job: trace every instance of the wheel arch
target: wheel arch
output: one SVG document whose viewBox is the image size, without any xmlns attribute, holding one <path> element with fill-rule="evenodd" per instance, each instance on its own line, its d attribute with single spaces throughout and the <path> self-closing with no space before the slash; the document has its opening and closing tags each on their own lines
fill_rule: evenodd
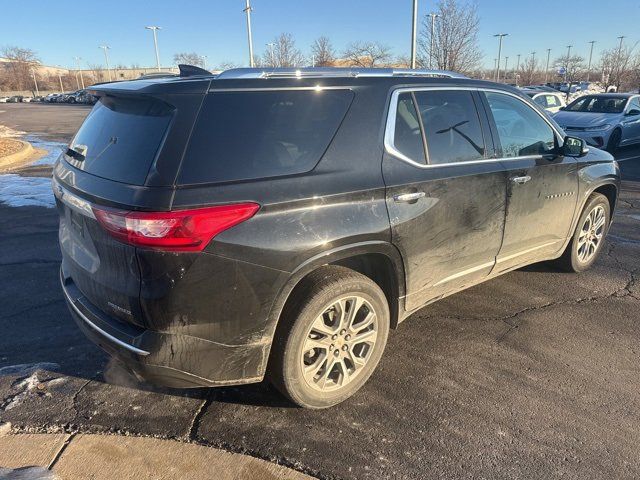
<svg viewBox="0 0 640 480">
<path fill-rule="evenodd" d="M 391 243 L 382 241 L 369 241 L 344 246 L 319 254 L 305 261 L 294 270 L 285 284 L 280 290 L 272 305 L 264 335 L 265 344 L 270 345 L 265 351 L 265 357 L 263 363 L 266 369 L 270 356 L 271 346 L 281 316 L 288 302 L 292 299 L 297 287 L 301 285 L 302 280 L 317 269 L 330 265 L 338 265 L 346 267 L 365 275 L 380 286 L 388 300 L 391 319 L 390 328 L 396 328 L 402 318 L 401 313 L 401 302 L 405 294 L 405 278 L 403 262 L 399 252 Z"/>
<path fill-rule="evenodd" d="M 614 210 L 617 202 L 618 194 L 618 188 L 616 184 L 610 183 L 605 183 L 597 187 L 592 190 L 587 197 L 587 200 L 594 193 L 599 193 L 604 195 L 608 199 L 610 208 L 611 218 L 613 217 Z"/>
</svg>

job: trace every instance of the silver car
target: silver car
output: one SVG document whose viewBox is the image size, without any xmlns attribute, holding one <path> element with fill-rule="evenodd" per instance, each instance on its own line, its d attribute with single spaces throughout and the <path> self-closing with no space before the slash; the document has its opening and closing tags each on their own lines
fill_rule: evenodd
<svg viewBox="0 0 640 480">
<path fill-rule="evenodd" d="M 619 147 L 637 143 L 640 143 L 640 94 L 628 94 L 608 93 L 602 94 L 588 95 L 578 98 L 553 116 L 554 120 L 570 135 L 582 138 L 589 144 L 599 148 L 604 148 L 611 153 L 615 152 Z"/>
</svg>

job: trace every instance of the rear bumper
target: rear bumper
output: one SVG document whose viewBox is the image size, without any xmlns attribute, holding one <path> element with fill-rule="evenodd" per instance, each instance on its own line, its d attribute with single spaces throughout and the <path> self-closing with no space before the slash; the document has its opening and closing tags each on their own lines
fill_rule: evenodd
<svg viewBox="0 0 640 480">
<path fill-rule="evenodd" d="M 252 383 L 261 381 L 269 348 L 268 342 L 242 345 L 227 345 L 191 336 L 158 332 L 132 325 L 110 317 L 90 303 L 82 294 L 70 278 L 66 278 L 61 268 L 60 276 L 61 284 L 68 307 L 76 323 L 86 336 L 109 354 L 123 362 L 140 377 L 153 384 L 176 388 L 206 387 Z"/>
</svg>

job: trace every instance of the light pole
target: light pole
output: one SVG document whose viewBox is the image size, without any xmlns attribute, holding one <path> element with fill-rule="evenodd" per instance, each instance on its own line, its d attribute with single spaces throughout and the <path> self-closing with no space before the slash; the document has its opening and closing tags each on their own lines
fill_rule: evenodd
<svg viewBox="0 0 640 480">
<path fill-rule="evenodd" d="M 516 82 L 516 87 L 517 85 L 517 81 L 518 77 L 519 67 L 520 62 L 521 54 L 517 54 L 517 62 L 515 74 Z"/>
<path fill-rule="evenodd" d="M 411 61 L 410 68 L 415 70 L 416 66 L 416 49 L 417 27 L 418 5 L 418 0 L 413 0 L 412 21 L 411 51 Z"/>
<path fill-rule="evenodd" d="M 109 79 L 110 83 L 112 81 L 112 77 L 109 64 L 108 55 L 108 50 L 111 48 L 107 45 L 101 45 L 103 46 L 99 46 L 99 48 L 103 49 L 105 57 L 106 67 L 108 74 Z"/>
<path fill-rule="evenodd" d="M 58 72 L 59 81 L 60 85 L 60 93 L 62 93 L 64 92 L 62 80 L 61 74 Z"/>
<path fill-rule="evenodd" d="M 551 50 L 549 47 L 547 50 L 547 56 L 545 72 L 545 83 L 549 82 L 548 81 L 548 74 L 549 68 L 550 54 Z"/>
<path fill-rule="evenodd" d="M 250 67 L 254 67 L 253 43 L 252 41 L 251 18 L 251 13 L 252 9 L 250 5 L 250 0 L 245 0 L 246 4 L 246 8 L 243 10 L 246 14 L 247 32 L 248 36 L 249 56 L 249 61 Z"/>
<path fill-rule="evenodd" d="M 207 64 L 207 58 L 209 58 L 205 55 L 202 55 L 201 57 L 203 68 L 204 69 L 206 70 Z"/>
<path fill-rule="evenodd" d="M 567 81 L 568 75 L 571 47 L 572 49 L 573 45 L 568 45 L 567 48 L 567 55 L 565 65 L 565 82 Z"/>
<path fill-rule="evenodd" d="M 269 48 L 270 61 L 270 65 L 271 67 L 275 67 L 275 60 L 274 51 L 275 43 L 271 42 L 266 44 Z"/>
<path fill-rule="evenodd" d="M 39 91 L 36 76 L 35 70 L 33 67 L 31 71 L 33 78 L 35 87 L 36 95 L 37 96 L 39 96 Z"/>
<path fill-rule="evenodd" d="M 432 69 L 433 54 L 434 46 L 435 20 L 435 19 L 439 17 L 439 15 L 433 12 L 428 15 L 431 19 L 430 39 L 429 62 L 429 69 Z M 445 62 L 446 64 L 446 59 Z"/>
<path fill-rule="evenodd" d="M 154 46 L 155 50 L 157 69 L 159 72 L 161 69 L 159 55 L 158 45 L 157 38 L 157 30 L 161 30 L 161 27 L 157 26 L 146 26 L 145 29 L 151 30 L 153 33 Z"/>
<path fill-rule="evenodd" d="M 81 57 L 74 57 L 80 77 L 81 81 L 82 89 L 86 88 L 85 87 L 82 70 L 80 68 L 80 63 Z M 78 90 L 80 87 L 80 85 L 78 85 Z M 76 79 L 77 81 L 77 77 L 76 75 Z"/>
<path fill-rule="evenodd" d="M 505 56 L 504 74 L 505 81 L 507 80 L 508 72 L 508 61 L 509 57 L 507 56 Z"/>
<path fill-rule="evenodd" d="M 591 41 L 587 43 L 590 43 L 591 45 L 589 59 L 588 63 L 587 76 L 587 82 L 589 82 L 590 78 L 590 71 L 592 62 L 592 58 L 594 45 L 596 42 L 597 41 Z"/>
<path fill-rule="evenodd" d="M 495 78 L 496 82 L 499 82 L 500 78 L 500 71 L 501 53 L 503 37 L 508 36 L 508 34 L 506 33 L 498 33 L 500 34 L 495 34 L 494 37 L 498 37 L 499 41 L 498 55 L 497 62 L 497 66 L 495 74 Z"/>
</svg>

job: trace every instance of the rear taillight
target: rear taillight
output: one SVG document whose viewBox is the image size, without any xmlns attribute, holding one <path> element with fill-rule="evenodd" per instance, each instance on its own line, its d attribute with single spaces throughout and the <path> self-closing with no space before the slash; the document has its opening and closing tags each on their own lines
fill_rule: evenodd
<svg viewBox="0 0 640 480">
<path fill-rule="evenodd" d="M 121 241 L 136 246 L 154 248 L 173 251 L 202 251 L 216 235 L 252 217 L 260 207 L 256 203 L 242 203 L 196 209 L 166 212 L 140 212 L 93 208 L 96 219 L 112 236 Z"/>
</svg>

